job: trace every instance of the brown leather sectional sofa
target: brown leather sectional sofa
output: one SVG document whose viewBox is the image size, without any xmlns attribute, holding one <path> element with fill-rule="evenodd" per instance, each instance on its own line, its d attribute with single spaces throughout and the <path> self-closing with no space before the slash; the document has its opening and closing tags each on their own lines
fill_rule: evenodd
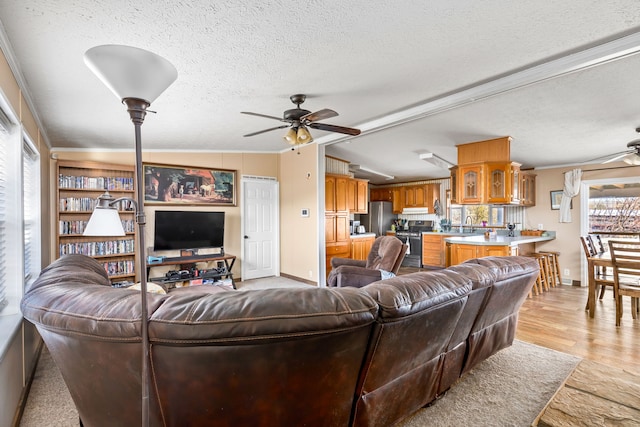
<svg viewBox="0 0 640 427">
<path fill-rule="evenodd" d="M 522 257 L 487 257 L 439 271 L 408 274 L 357 288 L 281 288 L 231 292 L 212 286 L 181 288 L 166 295 L 148 294 L 151 369 L 150 420 L 152 426 L 392 426 L 444 393 L 464 372 L 513 342 L 518 311 L 539 271 L 536 261 Z M 49 265 L 22 299 L 23 315 L 37 326 L 68 387 L 85 426 L 138 426 L 141 418 L 141 329 L 139 292 L 111 287 L 103 268 L 95 260 L 79 255 L 68 255 Z"/>
</svg>

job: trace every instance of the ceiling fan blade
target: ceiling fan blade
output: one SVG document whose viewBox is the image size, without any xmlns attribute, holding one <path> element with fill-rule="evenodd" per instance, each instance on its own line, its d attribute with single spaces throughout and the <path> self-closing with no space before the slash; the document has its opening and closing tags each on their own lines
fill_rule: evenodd
<svg viewBox="0 0 640 427">
<path fill-rule="evenodd" d="M 277 117 L 263 114 L 250 112 L 240 112 L 243 114 L 251 115 L 261 117 L 272 119 L 280 121 L 289 121 L 279 117 Z"/>
<path fill-rule="evenodd" d="M 618 153 L 611 155 L 613 156 L 602 162 L 604 164 L 614 162 L 622 159 L 628 155 L 633 153 L 634 155 L 635 151 L 630 151 L 628 150 L 623 152 Z"/>
<path fill-rule="evenodd" d="M 334 132 L 351 135 L 355 136 L 360 134 L 362 132 L 358 129 L 345 127 L 327 124 L 319 123 L 309 123 L 308 126 L 312 128 L 327 131 Z"/>
<path fill-rule="evenodd" d="M 290 125 L 286 124 L 288 125 L 283 125 L 255 132 L 244 135 L 242 136 L 247 137 L 252 136 L 267 132 L 272 131 L 278 129 L 286 128 L 290 126 Z"/>
<path fill-rule="evenodd" d="M 607 163 L 618 160 L 628 154 L 634 152 L 630 150 L 626 150 L 619 152 L 605 155 L 590 159 L 581 163 L 587 164 L 596 163 Z"/>
<path fill-rule="evenodd" d="M 308 123 L 329 118 L 338 116 L 338 113 L 330 109 L 323 109 L 318 111 L 307 114 L 301 117 L 300 120 Z"/>
</svg>

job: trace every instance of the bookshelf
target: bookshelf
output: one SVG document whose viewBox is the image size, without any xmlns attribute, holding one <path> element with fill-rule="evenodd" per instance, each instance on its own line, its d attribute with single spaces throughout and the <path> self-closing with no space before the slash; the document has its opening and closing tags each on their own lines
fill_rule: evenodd
<svg viewBox="0 0 640 427">
<path fill-rule="evenodd" d="M 136 240 L 135 214 L 133 205 L 126 201 L 120 202 L 118 208 L 126 235 L 109 237 L 83 236 L 83 232 L 100 195 L 107 189 L 114 198 L 126 197 L 135 199 L 135 172 L 133 166 L 92 162 L 81 162 L 58 160 L 57 165 L 57 192 L 56 259 L 65 254 L 78 253 L 90 256 L 102 263 L 112 282 L 135 281 L 136 277 L 135 264 Z"/>
</svg>

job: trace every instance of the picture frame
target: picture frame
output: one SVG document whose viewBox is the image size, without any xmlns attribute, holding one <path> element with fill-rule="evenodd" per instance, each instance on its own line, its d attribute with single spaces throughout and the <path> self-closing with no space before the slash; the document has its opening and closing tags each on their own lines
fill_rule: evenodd
<svg viewBox="0 0 640 427">
<path fill-rule="evenodd" d="M 144 203 L 152 205 L 202 205 L 225 206 L 236 206 L 236 170 L 220 169 L 211 169 L 161 164 L 143 163 Z"/>
<path fill-rule="evenodd" d="M 551 210 L 559 210 L 560 208 L 562 198 L 563 190 L 556 190 L 554 191 L 550 191 Z M 572 209 L 572 200 L 570 204 L 570 209 Z"/>
</svg>

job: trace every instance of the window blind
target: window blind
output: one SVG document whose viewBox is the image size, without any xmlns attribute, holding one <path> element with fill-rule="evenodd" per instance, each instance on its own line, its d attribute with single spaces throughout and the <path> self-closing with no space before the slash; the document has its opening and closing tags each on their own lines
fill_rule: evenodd
<svg viewBox="0 0 640 427">
<path fill-rule="evenodd" d="M 36 277 L 39 271 L 39 257 L 38 253 L 39 233 L 39 199 L 40 195 L 39 174 L 39 155 L 27 140 L 23 140 L 23 147 L 23 224 L 24 260 L 24 284 L 27 288 Z"/>
<path fill-rule="evenodd" d="M 0 123 L 0 312 L 8 304 L 7 285 L 7 267 L 6 263 L 7 257 L 7 236 L 6 232 L 7 222 L 7 171 L 8 159 L 7 159 L 9 139 L 9 133 Z"/>
</svg>

